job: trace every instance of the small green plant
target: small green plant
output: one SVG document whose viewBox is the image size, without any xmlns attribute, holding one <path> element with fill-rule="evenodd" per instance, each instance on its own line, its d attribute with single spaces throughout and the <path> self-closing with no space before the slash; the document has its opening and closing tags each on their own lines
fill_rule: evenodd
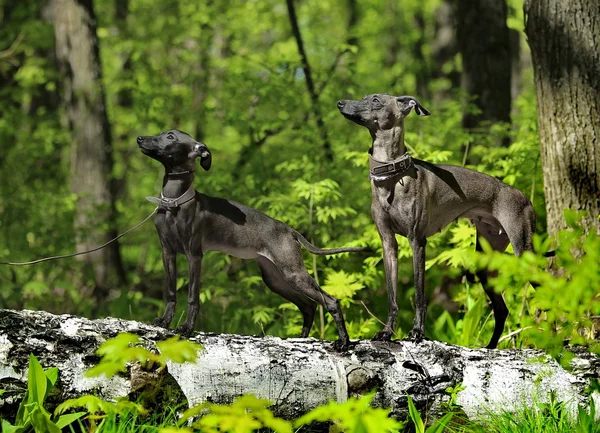
<svg viewBox="0 0 600 433">
<path fill-rule="evenodd" d="M 253 395 L 245 395 L 238 398 L 230 405 L 221 405 L 209 403 L 204 403 L 189 409 L 184 412 L 178 424 L 179 428 L 192 418 L 202 416 L 193 423 L 193 427 L 207 433 L 229 432 L 236 433 L 250 433 L 258 429 L 267 428 L 276 433 L 292 433 L 292 423 L 276 417 L 268 408 L 271 404 L 268 400 L 257 398 Z M 162 429 L 160 433 L 172 432 L 172 429 Z M 187 431 L 183 429 L 174 431 Z"/>
<path fill-rule="evenodd" d="M 147 369 L 155 363 L 163 367 L 169 361 L 180 363 L 187 362 L 192 362 L 196 360 L 198 351 L 202 349 L 201 345 L 185 340 L 181 340 L 176 336 L 156 343 L 159 353 L 157 354 L 141 346 L 139 337 L 129 333 L 122 333 L 116 337 L 106 341 L 96 351 L 101 357 L 100 362 L 85 373 L 89 376 L 97 376 L 104 374 L 109 377 L 126 370 L 128 363 L 139 362 Z M 99 429 L 109 420 L 116 415 L 145 415 L 149 413 L 141 404 L 130 401 L 126 398 L 119 399 L 115 402 L 106 401 L 92 395 L 85 395 L 79 398 L 66 400 L 56 408 L 55 415 L 59 415 L 68 410 L 84 406 L 87 412 L 80 412 L 80 416 L 87 415 L 93 431 Z M 101 420 L 100 424 L 96 425 L 97 420 Z"/>
<path fill-rule="evenodd" d="M 89 376 L 97 376 L 104 374 L 109 377 L 113 376 L 117 373 L 126 371 L 127 364 L 138 361 L 144 366 L 148 366 L 154 363 L 161 365 L 165 365 L 167 361 L 179 363 L 188 362 L 194 362 L 197 358 L 198 351 L 202 350 L 202 346 L 196 343 L 186 340 L 180 340 L 178 336 L 173 337 L 156 343 L 159 353 L 154 353 L 138 344 L 142 341 L 137 335 L 126 333 L 121 333 L 116 337 L 106 341 L 97 349 L 97 354 L 101 356 L 100 362 L 85 373 Z"/>
<path fill-rule="evenodd" d="M 3 418 L 2 423 L 2 433 L 24 433 L 32 431 L 39 433 L 60 433 L 63 428 L 68 426 L 86 414 L 84 412 L 78 412 L 51 418 L 50 414 L 44 407 L 44 402 L 50 391 L 56 382 L 58 378 L 59 373 L 57 368 L 49 368 L 45 372 L 33 354 L 30 354 L 28 376 L 28 388 L 18 409 L 14 426 Z"/>
<path fill-rule="evenodd" d="M 409 417 L 413 423 L 415 428 L 415 433 L 441 433 L 445 431 L 448 425 L 454 416 L 454 412 L 449 412 L 444 415 L 438 419 L 431 425 L 425 430 L 425 426 L 427 419 L 423 420 L 421 413 L 417 409 L 411 397 L 407 393 L 407 397 L 409 412 Z"/>
<path fill-rule="evenodd" d="M 580 406 L 574 415 L 564 402 L 558 402 L 552 393 L 547 403 L 540 403 L 536 405 L 524 405 L 522 409 L 515 413 L 509 412 L 491 415 L 486 421 L 485 426 L 473 424 L 463 431 L 471 433 L 488 433 L 492 432 L 505 433 L 544 433 L 548 432 L 559 433 L 600 433 L 600 424 L 595 420 L 596 414 L 594 400 L 590 396 L 587 408 Z"/>
<path fill-rule="evenodd" d="M 371 407 L 371 402 L 375 393 L 371 393 L 357 398 L 352 398 L 343 403 L 331 402 L 329 404 L 318 407 L 296 420 L 295 427 L 303 426 L 316 421 L 324 422 L 328 421 L 333 423 L 339 431 L 357 433 L 371 433 L 396 432 L 403 428 L 404 424 L 392 418 L 389 418 L 389 410 Z"/>
<path fill-rule="evenodd" d="M 85 395 L 75 399 L 67 400 L 59 405 L 55 410 L 55 415 L 59 415 L 69 410 L 82 407 L 86 409 L 86 421 L 90 424 L 86 430 L 82 425 L 82 431 L 87 430 L 97 432 L 103 431 L 106 424 L 112 421 L 113 425 L 119 422 L 114 419 L 121 416 L 123 420 L 148 415 L 150 411 L 145 409 L 142 405 L 128 400 L 126 397 L 119 398 L 114 402 L 104 400 L 92 395 Z"/>
</svg>

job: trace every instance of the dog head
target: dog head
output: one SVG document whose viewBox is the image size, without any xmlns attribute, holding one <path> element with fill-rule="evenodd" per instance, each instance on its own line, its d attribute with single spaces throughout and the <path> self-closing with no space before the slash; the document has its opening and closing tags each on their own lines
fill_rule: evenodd
<svg viewBox="0 0 600 433">
<path fill-rule="evenodd" d="M 170 130 L 155 136 L 141 136 L 137 137 L 137 142 L 139 147 L 143 153 L 160 162 L 168 169 L 178 171 L 193 170 L 196 158 L 200 157 L 200 164 L 204 170 L 209 170 L 212 162 L 211 154 L 207 146 L 203 143 L 194 140 L 190 135 L 178 130 Z"/>
<path fill-rule="evenodd" d="M 431 113 L 421 105 L 417 99 L 411 96 L 394 96 L 386 94 L 374 94 L 365 96 L 360 100 L 344 100 L 338 101 L 337 106 L 341 113 L 348 119 L 362 126 L 366 127 L 371 131 L 392 129 L 395 126 L 399 125 L 412 109 L 420 116 L 427 116 Z"/>
</svg>

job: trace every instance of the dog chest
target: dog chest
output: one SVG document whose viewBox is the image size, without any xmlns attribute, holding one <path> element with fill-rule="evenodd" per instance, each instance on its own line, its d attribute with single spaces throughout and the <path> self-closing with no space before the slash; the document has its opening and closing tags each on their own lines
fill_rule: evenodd
<svg viewBox="0 0 600 433">
<path fill-rule="evenodd" d="M 420 214 L 421 207 L 416 206 L 416 198 L 413 190 L 413 186 L 407 182 L 403 185 L 397 183 L 392 185 L 390 189 L 388 184 L 382 187 L 372 184 L 372 215 L 376 224 L 385 224 L 391 226 L 394 232 L 403 236 L 409 236 L 416 229 L 416 224 L 424 216 Z"/>
</svg>

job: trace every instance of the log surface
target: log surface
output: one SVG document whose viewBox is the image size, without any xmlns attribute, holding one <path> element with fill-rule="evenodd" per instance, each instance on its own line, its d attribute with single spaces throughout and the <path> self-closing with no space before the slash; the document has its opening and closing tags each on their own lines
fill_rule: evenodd
<svg viewBox="0 0 600 433">
<path fill-rule="evenodd" d="M 196 333 L 192 339 L 205 347 L 195 363 L 169 364 L 162 374 L 142 371 L 133 364 L 126 373 L 112 377 L 86 378 L 84 372 L 99 361 L 95 351 L 101 343 L 123 332 L 135 333 L 150 348 L 154 342 L 173 336 L 172 332 L 152 325 L 112 318 L 93 320 L 67 315 L 55 315 L 41 311 L 0 310 L 0 388 L 6 391 L 0 395 L 0 415 L 12 420 L 26 387 L 29 354 L 33 353 L 44 368 L 59 367 L 60 377 L 49 404 L 91 393 L 106 399 L 136 395 L 142 388 L 153 385 L 177 390 L 176 399 L 191 406 L 204 402 L 230 403 L 238 396 L 251 393 L 274 402 L 273 410 L 279 416 L 291 419 L 331 400 L 340 401 L 376 390 L 374 404 L 391 409 L 393 417 L 406 418 L 408 393 L 418 408 L 439 415 L 449 398 L 446 389 L 462 383 L 466 388 L 458 394 L 457 402 L 469 418 L 481 419 L 493 412 L 522 409 L 526 405 L 547 401 L 551 392 L 555 393 L 558 401 L 568 402 L 572 409 L 587 401 L 586 389 L 593 378 L 598 379 L 600 374 L 600 358 L 586 352 L 577 353 L 570 372 L 564 369 L 544 352 L 533 350 L 502 350 L 470 349 L 439 342 L 425 341 L 418 345 L 408 341 L 383 342 L 357 341 L 348 352 L 335 352 L 331 341 Z M 594 398 L 599 408 L 600 396 L 596 392 Z"/>
</svg>

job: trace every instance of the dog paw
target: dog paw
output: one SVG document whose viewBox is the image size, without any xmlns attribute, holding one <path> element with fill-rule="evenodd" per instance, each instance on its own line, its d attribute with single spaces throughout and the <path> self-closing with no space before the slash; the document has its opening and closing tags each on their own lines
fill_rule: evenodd
<svg viewBox="0 0 600 433">
<path fill-rule="evenodd" d="M 383 330 L 376 333 L 374 337 L 373 336 L 372 341 L 389 341 L 391 340 L 392 332 L 388 329 L 383 328 Z"/>
<path fill-rule="evenodd" d="M 339 352 L 344 352 L 348 350 L 350 343 L 350 341 L 346 341 L 338 340 L 333 343 L 333 345 L 334 349 Z"/>
<path fill-rule="evenodd" d="M 153 321 L 153 325 L 164 328 L 168 328 L 169 326 L 169 322 L 168 322 L 162 318 L 157 318 Z"/>
<path fill-rule="evenodd" d="M 183 337 L 188 338 L 192 336 L 193 332 L 193 328 L 184 324 L 177 327 L 175 332 Z"/>
<path fill-rule="evenodd" d="M 406 340 L 412 341 L 418 344 L 422 342 L 424 338 L 424 334 L 422 330 L 412 329 L 406 338 Z"/>
</svg>

